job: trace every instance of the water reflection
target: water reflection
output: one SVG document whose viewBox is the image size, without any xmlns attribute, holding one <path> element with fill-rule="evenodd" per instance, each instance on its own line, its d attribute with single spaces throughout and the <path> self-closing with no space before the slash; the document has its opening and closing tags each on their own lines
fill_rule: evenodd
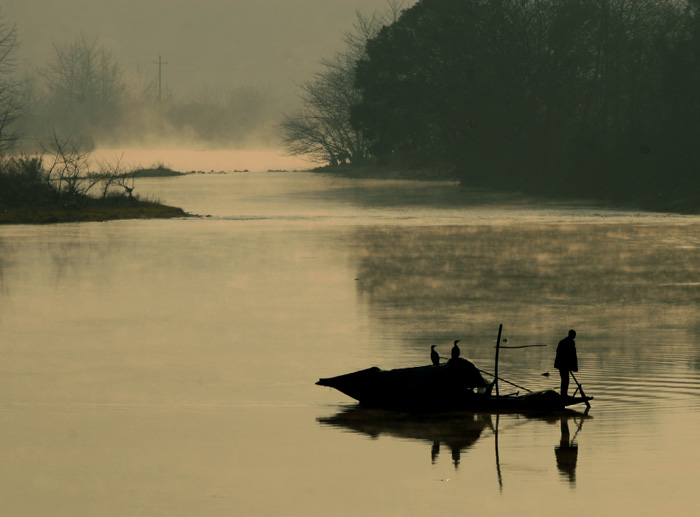
<svg viewBox="0 0 700 517">
<path fill-rule="evenodd" d="M 575 485 L 575 473 L 578 456 L 577 438 L 582 428 L 584 420 L 590 417 L 587 410 L 583 414 L 573 410 L 562 411 L 549 414 L 538 414 L 528 415 L 523 419 L 518 419 L 504 426 L 500 426 L 501 414 L 459 412 L 446 415 L 421 415 L 354 406 L 344 409 L 335 415 L 316 419 L 320 424 L 343 429 L 377 439 L 382 435 L 425 442 L 430 446 L 431 463 L 435 465 L 444 449 L 448 450 L 455 469 L 459 469 L 463 454 L 473 447 L 484 434 L 485 429 L 492 432 L 485 436 L 494 436 L 496 469 L 498 473 L 499 487 L 503 488 L 503 477 L 500 462 L 499 437 L 517 427 L 536 421 L 551 423 L 559 422 L 561 434 L 559 442 L 555 449 L 556 464 L 559 471 L 571 485 Z M 572 437 L 571 427 L 575 429 Z"/>
<path fill-rule="evenodd" d="M 9 263 L 9 253 L 8 246 L 3 238 L 0 237 L 0 293 L 4 293 L 6 288 L 5 270 Z"/>
<path fill-rule="evenodd" d="M 72 280 L 83 274 L 92 275 L 97 268 L 99 276 L 109 275 L 110 271 L 107 267 L 100 267 L 106 262 L 113 260 L 113 256 L 118 253 L 125 243 L 114 236 L 107 227 L 101 226 L 68 223 L 60 226 L 60 231 L 54 231 L 51 227 L 34 226 L 27 229 L 6 228 L 6 236 L 0 237 L 0 293 L 9 288 L 11 283 L 17 281 L 12 273 L 13 268 L 22 266 L 30 268 L 36 277 L 41 276 L 43 284 L 56 286 L 67 280 Z M 25 240 L 32 244 L 26 245 Z"/>
<path fill-rule="evenodd" d="M 376 439 L 382 435 L 424 442 L 430 445 L 431 464 L 435 465 L 446 448 L 456 471 L 463 460 L 463 454 L 473 447 L 481 438 L 493 436 L 494 440 L 494 458 L 499 488 L 502 492 L 507 480 L 501 465 L 501 456 L 499 438 L 507 437 L 518 427 L 537 421 L 547 424 L 559 423 L 560 435 L 559 441 L 554 448 L 556 467 L 562 478 L 573 488 L 575 484 L 579 449 L 577 439 L 585 420 L 591 418 L 588 413 L 588 409 L 582 413 L 572 410 L 559 411 L 551 413 L 520 415 L 458 412 L 449 414 L 421 415 L 353 406 L 345 409 L 330 417 L 324 417 L 316 419 L 322 425 L 336 427 Z M 506 419 L 506 425 L 501 425 L 501 418 Z"/>
<path fill-rule="evenodd" d="M 490 414 L 461 413 L 445 416 L 415 415 L 384 410 L 373 409 L 356 406 L 342 411 L 333 416 L 317 419 L 321 424 L 345 429 L 369 436 L 374 439 L 383 434 L 397 438 L 417 440 L 429 443 L 432 464 L 436 463 L 441 452 L 442 445 L 448 449 L 455 468 L 459 467 L 463 454 L 477 442 L 486 428 L 494 429 Z"/>
<path fill-rule="evenodd" d="M 428 184 L 419 181 L 403 180 L 350 179 L 328 175 L 334 187 L 329 190 L 312 192 L 304 195 L 318 199 L 329 200 L 337 204 L 351 204 L 366 208 L 409 208 L 413 216 L 425 215 L 418 212 L 425 208 L 433 209 L 437 207 L 441 209 L 453 208 L 466 209 L 496 207 L 500 208 L 505 205 L 512 207 L 528 207 L 533 205 L 533 200 L 520 194 L 492 192 L 476 189 L 460 188 L 452 181 L 435 181 Z"/>
<path fill-rule="evenodd" d="M 560 416 L 560 423 L 561 435 L 559 445 L 555 446 L 555 454 L 557 467 L 561 475 L 573 486 L 575 485 L 576 476 L 576 469 L 578 457 L 578 446 L 576 439 L 582 427 L 584 418 L 576 419 L 571 416 Z M 571 436 L 569 424 L 570 421 L 576 425 L 576 430 L 573 436 Z"/>
</svg>

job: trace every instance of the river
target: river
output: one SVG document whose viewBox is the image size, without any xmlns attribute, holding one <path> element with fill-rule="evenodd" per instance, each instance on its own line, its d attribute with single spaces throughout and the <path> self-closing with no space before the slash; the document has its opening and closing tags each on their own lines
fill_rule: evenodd
<svg viewBox="0 0 700 517">
<path fill-rule="evenodd" d="M 542 204 L 526 198 L 464 190 L 453 184 L 346 179 L 311 173 L 255 172 L 137 180 L 135 191 L 202 216 L 185 219 L 0 227 L 0 497 L 4 515 L 307 515 L 617 515 L 700 514 L 696 472 L 700 459 L 700 217 L 604 209 L 586 204 Z M 430 344 L 447 356 L 453 340 L 460 339 L 463 354 L 491 372 L 499 323 L 511 345 L 548 345 L 500 352 L 499 374 L 529 389 L 557 388 L 558 376 L 552 365 L 556 342 L 576 328 L 580 370 L 576 376 L 593 400 L 590 411 L 562 417 L 467 415 L 438 421 L 360 410 L 342 393 L 315 385 L 315 380 L 376 365 L 384 368 L 428 364 Z"/>
</svg>

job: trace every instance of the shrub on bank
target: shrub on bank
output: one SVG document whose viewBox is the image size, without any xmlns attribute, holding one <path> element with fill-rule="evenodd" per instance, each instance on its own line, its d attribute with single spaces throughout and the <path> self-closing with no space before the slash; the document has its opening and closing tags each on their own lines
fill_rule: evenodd
<svg viewBox="0 0 700 517">
<path fill-rule="evenodd" d="M 49 185 L 46 181 L 46 175 L 41 166 L 41 160 L 37 158 L 20 157 L 0 160 L 0 206 L 5 207 L 36 206 L 44 206 L 50 203 L 53 196 Z"/>
<path fill-rule="evenodd" d="M 72 140 L 61 140 L 55 137 L 51 144 L 51 151 L 41 156 L 0 156 L 0 223 L 38 223 L 136 218 L 156 218 L 179 217 L 187 215 L 184 211 L 149 200 L 142 200 L 134 192 L 135 173 L 123 171 L 119 163 L 110 164 L 100 163 L 97 171 L 91 170 L 88 151 Z"/>
</svg>

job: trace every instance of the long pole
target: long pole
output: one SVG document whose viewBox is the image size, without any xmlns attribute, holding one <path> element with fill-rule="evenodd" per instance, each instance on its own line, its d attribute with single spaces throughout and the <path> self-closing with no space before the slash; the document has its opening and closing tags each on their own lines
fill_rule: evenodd
<svg viewBox="0 0 700 517">
<path fill-rule="evenodd" d="M 494 381 L 496 389 L 496 397 L 499 398 L 498 375 L 498 366 L 500 346 L 501 336 L 503 324 L 499 324 L 499 327 L 496 347 L 495 364 L 495 373 L 494 375 L 495 379 Z"/>
<path fill-rule="evenodd" d="M 528 392 L 532 392 L 533 391 L 529 389 L 522 386 L 520 386 L 512 382 L 498 376 L 498 380 L 505 382 L 517 388 L 522 389 Z M 488 375 L 492 377 L 495 377 L 495 375 L 489 372 L 479 369 L 477 370 L 482 373 Z"/>
<path fill-rule="evenodd" d="M 585 394 L 581 385 L 577 380 L 572 371 L 569 372 L 576 383 L 580 391 L 582 396 L 584 397 L 586 406 L 590 409 L 591 406 Z"/>
<path fill-rule="evenodd" d="M 501 346 L 501 348 L 506 349 L 518 349 L 534 347 L 545 347 L 548 345 L 523 345 L 519 346 Z"/>
<path fill-rule="evenodd" d="M 503 489 L 503 481 L 500 463 L 499 452 L 499 437 L 498 433 L 500 413 L 496 413 L 496 426 L 494 430 L 495 438 L 495 452 L 496 466 L 500 492 L 502 493 Z"/>
</svg>

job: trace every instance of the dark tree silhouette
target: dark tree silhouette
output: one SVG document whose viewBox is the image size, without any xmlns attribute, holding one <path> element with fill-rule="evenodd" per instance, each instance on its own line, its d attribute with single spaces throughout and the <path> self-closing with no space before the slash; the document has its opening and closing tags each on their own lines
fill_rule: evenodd
<svg viewBox="0 0 700 517">
<path fill-rule="evenodd" d="M 290 155 L 304 155 L 315 161 L 336 165 L 347 162 L 355 164 L 362 163 L 369 157 L 368 145 L 363 133 L 353 126 L 350 121 L 350 109 L 360 101 L 359 93 L 354 84 L 354 72 L 357 61 L 364 56 L 365 46 L 368 40 L 377 34 L 381 27 L 396 20 L 400 11 L 400 4 L 392 1 L 383 13 L 368 17 L 358 14 L 352 31 L 345 34 L 346 50 L 322 61 L 320 69 L 311 80 L 301 85 L 299 96 L 301 103 L 301 110 L 294 114 L 285 116 L 279 126 L 283 144 Z"/>
<path fill-rule="evenodd" d="M 377 159 L 412 164 L 447 163 L 469 183 L 551 193 L 621 199 L 676 194 L 700 187 L 699 172 L 700 104 L 696 93 L 700 84 L 700 23 L 697 3 L 663 0 L 421 0 L 367 42 L 366 54 L 358 60 L 355 85 L 362 99 L 352 108 L 351 122 L 369 141 L 370 149 Z"/>
</svg>

